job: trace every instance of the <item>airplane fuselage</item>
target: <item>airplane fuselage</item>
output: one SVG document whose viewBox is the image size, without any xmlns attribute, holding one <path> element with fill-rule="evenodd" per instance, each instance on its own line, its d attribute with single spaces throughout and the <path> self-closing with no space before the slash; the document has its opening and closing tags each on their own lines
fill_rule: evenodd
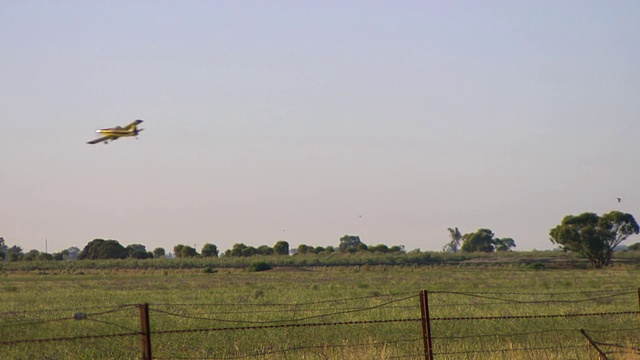
<svg viewBox="0 0 640 360">
<path fill-rule="evenodd" d="M 108 136 L 114 136 L 118 137 L 133 136 L 137 135 L 142 129 L 132 129 L 132 130 L 113 128 L 108 128 L 106 129 L 100 129 L 95 131 L 98 133 Z"/>
<path fill-rule="evenodd" d="M 107 143 L 110 141 L 116 140 L 121 137 L 126 137 L 137 136 L 143 129 L 137 127 L 137 125 L 143 122 L 142 120 L 137 120 L 126 126 L 122 127 L 107 128 L 96 130 L 96 132 L 102 135 L 102 137 L 88 142 L 90 144 L 95 144 L 101 142 Z"/>
</svg>

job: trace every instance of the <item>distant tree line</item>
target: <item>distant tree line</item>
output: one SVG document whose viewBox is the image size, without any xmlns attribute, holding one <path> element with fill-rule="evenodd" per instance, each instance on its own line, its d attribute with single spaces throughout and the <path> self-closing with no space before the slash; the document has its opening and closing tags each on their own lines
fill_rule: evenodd
<svg viewBox="0 0 640 360">
<path fill-rule="evenodd" d="M 20 246 L 14 245 L 10 247 L 6 244 L 4 239 L 0 236 L 0 260 L 17 261 L 24 261 L 57 260 L 61 261 L 64 260 L 73 260 L 77 259 L 80 249 L 76 247 L 72 247 L 52 254 L 35 250 L 31 250 L 26 253 L 25 254 Z"/>
<path fill-rule="evenodd" d="M 560 250 L 579 254 L 589 260 L 593 267 L 598 268 L 611 265 L 613 253 L 629 236 L 640 233 L 640 228 L 633 216 L 627 213 L 612 211 L 601 216 L 588 212 L 576 216 L 572 215 L 565 216 L 561 223 L 549 231 L 550 242 L 559 245 Z M 250 257 L 255 255 L 302 256 L 312 254 L 353 253 L 406 254 L 404 246 L 367 245 L 356 235 L 345 235 L 340 238 L 337 248 L 332 246 L 312 246 L 301 244 L 293 250 L 286 241 L 279 241 L 272 247 L 265 245 L 255 247 L 237 243 L 222 253 L 214 244 L 206 243 L 198 254 L 196 247 L 180 244 L 173 247 L 173 256 L 180 258 Z M 12 261 L 105 259 L 141 259 L 162 258 L 168 256 L 163 248 L 157 248 L 149 252 L 143 244 L 132 244 L 125 247 L 116 240 L 95 239 L 91 241 L 81 250 L 75 246 L 54 254 L 42 253 L 37 250 L 31 250 L 25 254 L 19 246 L 8 246 L 0 236 L 0 259 Z M 442 250 L 451 253 L 487 253 L 511 251 L 516 245 L 515 240 L 509 237 L 499 239 L 489 228 L 481 228 L 474 232 L 464 234 L 457 228 L 447 228 L 449 235 L 449 241 Z M 628 251 L 640 251 L 640 242 L 627 247 Z"/>
<path fill-rule="evenodd" d="M 381 245 L 368 246 L 360 240 L 359 236 L 351 235 L 346 235 L 340 238 L 340 242 L 338 247 L 329 246 L 325 247 L 319 246 L 314 247 L 303 244 L 292 250 L 287 241 L 279 241 L 272 247 L 265 245 L 254 247 L 239 243 L 234 244 L 232 248 L 221 253 L 215 244 L 206 243 L 202 248 L 199 254 L 194 247 L 182 244 L 174 245 L 173 254 L 176 258 L 216 258 L 220 256 L 231 257 L 248 257 L 256 255 L 283 255 L 329 254 L 334 252 L 353 253 L 363 252 L 376 253 L 405 253 L 404 246 L 393 246 Z M 54 254 L 42 253 L 36 250 L 32 250 L 25 254 L 19 246 L 8 247 L 4 245 L 4 239 L 0 243 L 0 249 L 4 246 L 10 261 L 57 260 L 72 260 L 125 259 L 129 258 L 141 259 L 163 258 L 167 256 L 164 248 L 157 248 L 149 252 L 143 244 L 132 244 L 125 247 L 116 240 L 99 238 L 91 241 L 81 250 L 75 247 L 70 248 Z"/>
<path fill-rule="evenodd" d="M 601 268 L 612 264 L 613 253 L 629 236 L 640 233 L 640 227 L 632 214 L 616 211 L 612 211 L 600 216 L 594 213 L 588 212 L 577 215 L 568 215 L 564 217 L 560 224 L 549 231 L 550 241 L 555 244 L 559 245 L 560 250 L 579 254 L 587 259 L 593 268 Z M 446 252 L 482 252 L 509 251 L 516 246 L 515 241 L 511 238 L 496 238 L 491 230 L 486 228 L 480 229 L 475 232 L 462 235 L 458 228 L 448 228 L 450 240 L 442 249 Z M 640 251 L 640 242 L 627 247 L 627 251 Z"/>
<path fill-rule="evenodd" d="M 319 246 L 314 247 L 304 244 L 300 244 L 296 249 L 290 249 L 289 244 L 285 241 L 280 241 L 275 244 L 273 248 L 263 245 L 256 248 L 242 243 L 234 244 L 232 248 L 225 251 L 223 256 L 236 257 L 247 257 L 255 255 L 296 255 L 319 254 L 328 254 L 336 252 L 350 253 L 363 252 L 396 253 L 400 253 L 404 252 L 404 246 L 392 246 L 382 245 L 368 246 L 360 240 L 359 236 L 351 235 L 346 235 L 340 238 L 340 243 L 338 247 L 329 246 L 325 247 Z"/>
</svg>

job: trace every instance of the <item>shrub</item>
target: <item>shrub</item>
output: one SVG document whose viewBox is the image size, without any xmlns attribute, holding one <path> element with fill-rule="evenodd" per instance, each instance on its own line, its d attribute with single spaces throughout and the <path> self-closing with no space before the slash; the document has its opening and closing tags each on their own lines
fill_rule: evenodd
<svg viewBox="0 0 640 360">
<path fill-rule="evenodd" d="M 264 290 L 260 289 L 258 289 L 254 292 L 253 297 L 255 299 L 259 299 L 264 297 L 265 295 L 265 294 Z"/>
<path fill-rule="evenodd" d="M 539 270 L 546 269 L 546 267 L 543 263 L 539 262 L 533 262 L 535 263 L 528 264 L 527 267 L 528 269 L 535 270 Z"/>
<path fill-rule="evenodd" d="M 212 273 L 216 273 L 219 271 L 216 269 L 214 269 L 209 265 L 205 267 L 203 271 L 205 273 L 211 274 Z"/>
<path fill-rule="evenodd" d="M 247 269 L 247 271 L 251 272 L 255 272 L 264 271 L 272 269 L 272 268 L 268 263 L 264 262 L 255 262 L 251 264 L 250 265 Z"/>
</svg>

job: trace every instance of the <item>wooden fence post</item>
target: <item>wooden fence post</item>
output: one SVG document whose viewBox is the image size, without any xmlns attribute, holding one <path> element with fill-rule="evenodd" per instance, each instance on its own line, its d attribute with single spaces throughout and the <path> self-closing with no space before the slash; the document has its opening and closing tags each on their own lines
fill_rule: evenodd
<svg viewBox="0 0 640 360">
<path fill-rule="evenodd" d="M 422 290 L 420 293 L 420 298 L 422 321 L 423 336 L 424 348 L 425 360 L 433 360 L 433 351 L 431 333 L 430 319 L 428 303 L 428 296 L 426 290 Z"/>
<path fill-rule="evenodd" d="M 138 306 L 140 313 L 141 338 L 142 354 L 142 360 L 152 360 L 151 345 L 150 323 L 149 320 L 149 303 L 143 304 Z"/>
</svg>

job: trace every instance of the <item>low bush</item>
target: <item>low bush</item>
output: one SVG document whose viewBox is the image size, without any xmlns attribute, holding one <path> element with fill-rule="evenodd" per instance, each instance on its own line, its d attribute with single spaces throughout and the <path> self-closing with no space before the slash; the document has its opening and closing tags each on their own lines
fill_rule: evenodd
<svg viewBox="0 0 640 360">
<path fill-rule="evenodd" d="M 260 262 L 255 262 L 251 264 L 250 265 L 247 269 L 247 271 L 252 272 L 256 272 L 270 270 L 273 268 L 267 263 L 262 261 Z"/>
</svg>

